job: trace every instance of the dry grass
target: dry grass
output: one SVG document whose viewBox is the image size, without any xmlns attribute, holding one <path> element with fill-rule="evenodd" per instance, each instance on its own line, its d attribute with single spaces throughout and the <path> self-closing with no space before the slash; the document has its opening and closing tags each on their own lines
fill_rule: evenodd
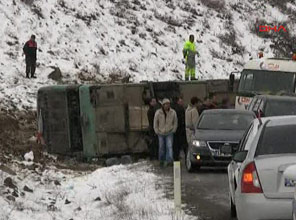
<svg viewBox="0 0 296 220">
<path fill-rule="evenodd" d="M 290 34 L 290 27 L 293 27 L 292 22 L 292 21 L 290 21 L 282 23 L 269 23 L 262 19 L 257 19 L 254 23 L 250 25 L 250 31 L 258 36 L 262 38 L 271 39 L 273 43 L 271 46 L 274 50 L 275 55 L 278 57 L 290 57 L 293 52 L 296 52 L 295 37 Z M 259 26 L 269 26 L 273 27 L 275 26 L 279 27 L 282 25 L 288 31 L 286 32 L 282 31 L 282 30 L 278 32 L 273 31 L 265 32 L 260 32 L 259 30 Z"/>
<path fill-rule="evenodd" d="M 223 0 L 201 0 L 201 3 L 209 8 L 213 9 L 217 11 L 221 11 L 225 9 L 225 1 Z"/>
<path fill-rule="evenodd" d="M 280 9 L 281 11 L 285 13 L 287 9 L 286 4 L 287 6 L 287 3 L 291 2 L 291 3 L 295 2 L 292 0 L 269 0 L 268 3 L 274 7 L 276 7 Z"/>
<path fill-rule="evenodd" d="M 28 5 L 32 5 L 34 2 L 34 0 L 22 0 L 20 1 Z"/>
<path fill-rule="evenodd" d="M 224 34 L 222 34 L 218 36 L 221 41 L 221 44 L 223 44 L 230 46 L 232 49 L 232 53 L 235 54 L 243 55 L 245 50 L 245 48 L 238 44 L 237 41 L 236 33 L 234 29 L 233 30 L 233 26 L 229 25 L 228 24 L 227 30 L 229 31 Z M 222 46 L 224 45 L 220 45 Z"/>
<path fill-rule="evenodd" d="M 107 83 L 127 83 L 131 81 L 131 76 L 128 72 L 117 67 L 115 67 L 111 69 L 109 73 L 109 78 L 107 79 Z"/>
</svg>

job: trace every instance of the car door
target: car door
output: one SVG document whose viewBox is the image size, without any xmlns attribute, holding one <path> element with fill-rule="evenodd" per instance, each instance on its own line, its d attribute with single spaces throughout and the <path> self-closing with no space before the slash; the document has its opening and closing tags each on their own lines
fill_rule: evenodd
<svg viewBox="0 0 296 220">
<path fill-rule="evenodd" d="M 233 160 L 232 160 L 229 165 L 228 168 L 229 188 L 231 197 L 234 204 L 235 204 L 235 191 L 237 187 L 237 183 L 238 175 L 240 169 L 241 163 L 236 162 Z M 242 140 L 238 151 L 241 151 L 248 150 L 248 145 L 246 144 L 250 141 L 248 141 L 251 134 L 254 134 L 254 123 L 252 123 L 247 130 Z"/>
</svg>

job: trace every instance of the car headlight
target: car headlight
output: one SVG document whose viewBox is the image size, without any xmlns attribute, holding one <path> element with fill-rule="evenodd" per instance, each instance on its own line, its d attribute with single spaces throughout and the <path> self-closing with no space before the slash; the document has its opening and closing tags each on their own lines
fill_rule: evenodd
<svg viewBox="0 0 296 220">
<path fill-rule="evenodd" d="M 194 145 L 192 146 L 199 147 L 206 147 L 206 142 L 205 141 L 193 140 L 192 144 Z"/>
</svg>

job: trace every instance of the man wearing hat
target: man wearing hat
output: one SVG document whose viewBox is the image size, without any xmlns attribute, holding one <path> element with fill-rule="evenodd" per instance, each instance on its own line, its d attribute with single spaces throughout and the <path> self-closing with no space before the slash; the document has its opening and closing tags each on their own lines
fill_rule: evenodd
<svg viewBox="0 0 296 220">
<path fill-rule="evenodd" d="M 176 133 L 178 123 L 177 120 L 177 115 L 175 111 L 170 107 L 170 100 L 166 98 L 162 100 L 162 108 L 157 110 L 155 114 L 154 121 L 154 130 L 157 135 L 158 135 L 159 143 L 159 155 L 160 165 L 168 165 L 166 164 L 172 165 L 173 161 L 173 138 L 175 131 Z"/>
</svg>

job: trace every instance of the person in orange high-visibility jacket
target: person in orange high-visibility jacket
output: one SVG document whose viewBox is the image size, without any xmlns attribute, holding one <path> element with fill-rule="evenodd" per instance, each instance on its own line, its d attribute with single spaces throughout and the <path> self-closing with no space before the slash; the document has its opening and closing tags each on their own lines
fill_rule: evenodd
<svg viewBox="0 0 296 220">
<path fill-rule="evenodd" d="M 185 80 L 194 80 L 196 79 L 195 72 L 196 64 L 195 60 L 195 56 L 197 55 L 199 56 L 198 52 L 196 51 L 196 47 L 194 41 L 194 35 L 190 35 L 189 38 L 189 40 L 185 42 L 183 50 L 183 56 L 185 60 Z"/>
</svg>

